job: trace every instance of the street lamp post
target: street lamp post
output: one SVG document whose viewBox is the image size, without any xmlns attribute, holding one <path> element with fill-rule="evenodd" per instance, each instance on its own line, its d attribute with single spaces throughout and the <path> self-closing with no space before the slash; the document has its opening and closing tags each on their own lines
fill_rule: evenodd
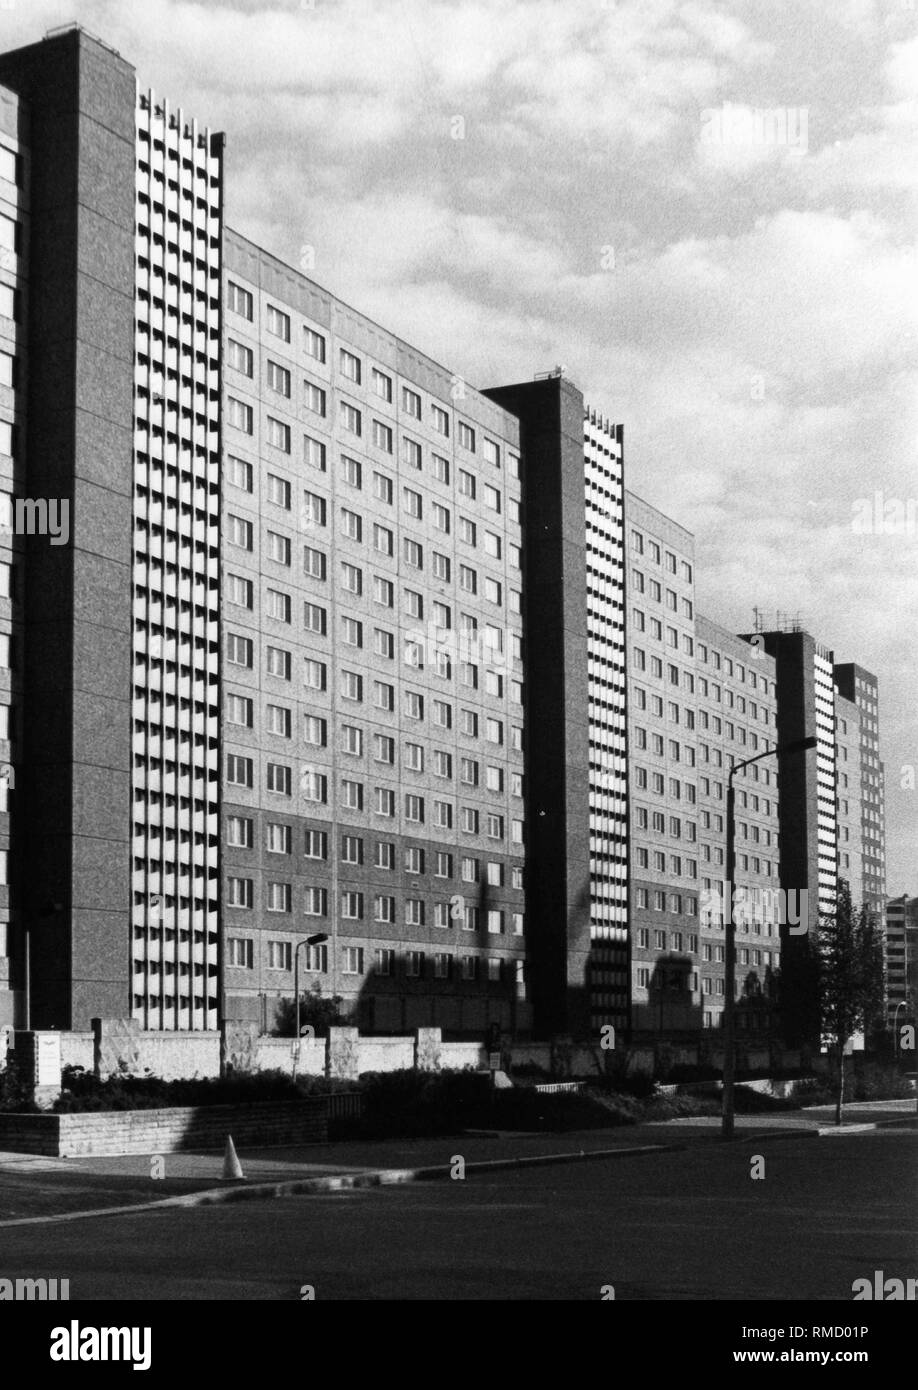
<svg viewBox="0 0 918 1390">
<path fill-rule="evenodd" d="M 735 798 L 734 775 L 751 764 L 768 757 L 779 757 L 785 754 L 803 751 L 816 747 L 817 740 L 815 735 L 781 745 L 731 766 L 728 775 L 726 813 L 726 868 L 725 935 L 725 998 L 723 1016 L 724 1059 L 723 1072 L 722 1139 L 732 1139 L 734 1131 L 735 1039 L 735 980 L 736 976 L 735 943 L 735 924 L 733 906 L 735 867 Z"/>
<path fill-rule="evenodd" d="M 303 948 L 324 943 L 329 939 L 326 933 L 318 933 L 303 939 L 296 943 L 294 951 L 295 1022 L 295 1040 L 293 1052 L 293 1061 L 292 1080 L 296 1080 L 300 1050 L 301 1028 L 301 1005 L 299 975 L 300 952 Z"/>
</svg>

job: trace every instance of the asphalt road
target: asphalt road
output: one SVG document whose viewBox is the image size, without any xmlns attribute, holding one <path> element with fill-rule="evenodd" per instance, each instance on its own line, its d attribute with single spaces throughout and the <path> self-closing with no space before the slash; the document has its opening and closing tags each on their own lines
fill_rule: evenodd
<svg viewBox="0 0 918 1390">
<path fill-rule="evenodd" d="M 475 1176 L 349 1193 L 163 1211 L 3 1230 L 0 1276 L 70 1277 L 72 1300 L 299 1300 L 304 1285 L 313 1287 L 316 1300 L 599 1300 L 609 1284 L 619 1300 L 849 1300 L 853 1280 L 880 1270 L 899 1279 L 918 1276 L 918 1134 L 889 1131 L 825 1139 L 787 1139 L 758 1145 L 765 1178 L 752 1180 L 754 1147 L 711 1145 L 681 1152 Z"/>
</svg>

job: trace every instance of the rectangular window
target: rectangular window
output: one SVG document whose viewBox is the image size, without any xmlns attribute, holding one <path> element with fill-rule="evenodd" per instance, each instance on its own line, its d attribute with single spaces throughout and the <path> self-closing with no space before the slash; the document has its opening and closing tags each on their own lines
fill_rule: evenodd
<svg viewBox="0 0 918 1390">
<path fill-rule="evenodd" d="M 250 849 L 254 847 L 254 823 L 251 818 L 240 816 L 229 816 L 226 822 L 226 838 L 228 846 Z"/>
<path fill-rule="evenodd" d="M 374 921 L 384 923 L 393 923 L 395 915 L 395 901 L 394 897 L 386 895 L 378 895 L 374 897 Z"/>
<path fill-rule="evenodd" d="M 304 834 L 304 857 L 323 861 L 327 859 L 327 832 L 316 830 L 306 830 Z"/>
<path fill-rule="evenodd" d="M 253 879 L 230 876 L 227 881 L 228 892 L 227 897 L 228 905 L 246 910 L 252 909 L 254 902 L 254 896 Z"/>
<path fill-rule="evenodd" d="M 288 971 L 292 970 L 292 942 L 272 940 L 268 942 L 268 959 L 267 964 L 269 969 Z"/>
<path fill-rule="evenodd" d="M 228 281 L 228 310 L 249 321 L 254 321 L 254 299 L 252 293 L 232 281 Z"/>
<path fill-rule="evenodd" d="M 421 471 L 423 463 L 423 453 L 421 444 L 407 436 L 402 436 L 402 458 L 405 465 Z"/>
<path fill-rule="evenodd" d="M 459 420 L 457 436 L 459 445 L 469 451 L 474 453 L 476 449 L 476 438 L 475 431 L 469 424 Z"/>
<path fill-rule="evenodd" d="M 304 687 L 311 689 L 323 691 L 326 690 L 327 672 L 325 663 L 310 659 L 304 657 L 303 673 Z"/>
<path fill-rule="evenodd" d="M 325 609 L 318 605 L 304 602 L 304 629 L 325 636 L 327 632 L 327 614 Z"/>
<path fill-rule="evenodd" d="M 253 378 L 254 360 L 253 350 L 249 347 L 230 338 L 227 342 L 227 365 L 234 370 L 249 378 Z"/>
<path fill-rule="evenodd" d="M 252 464 L 229 454 L 226 460 L 226 480 L 229 485 L 234 486 L 248 493 L 253 493 L 253 468 Z"/>
<path fill-rule="evenodd" d="M 289 425 L 270 416 L 266 418 L 266 440 L 269 445 L 287 454 L 291 452 L 291 430 Z"/>
<path fill-rule="evenodd" d="M 347 946 L 342 949 L 342 973 L 346 975 L 362 975 L 364 971 L 364 951 L 362 947 Z"/>
<path fill-rule="evenodd" d="M 362 592 L 362 572 L 359 567 L 354 566 L 346 562 L 341 563 L 342 588 L 359 596 Z"/>
<path fill-rule="evenodd" d="M 393 451 L 393 432 L 391 427 L 378 420 L 373 419 L 372 440 L 374 446 L 387 453 L 391 454 Z"/>
<path fill-rule="evenodd" d="M 304 380 L 304 405 L 307 410 L 323 418 L 326 416 L 326 391 L 313 383 Z"/>
<path fill-rule="evenodd" d="M 269 389 L 287 398 L 291 397 L 291 374 L 289 370 L 279 364 L 269 360 L 267 366 L 267 381 Z"/>
<path fill-rule="evenodd" d="M 326 472 L 326 449 L 324 443 L 304 434 L 304 461 L 306 465 L 322 472 Z"/>
<path fill-rule="evenodd" d="M 266 713 L 267 733 L 288 739 L 292 736 L 292 711 L 286 707 L 268 703 L 266 707 Z"/>
<path fill-rule="evenodd" d="M 269 472 L 266 477 L 266 501 L 285 510 L 290 510 L 291 502 L 291 489 L 289 481 Z"/>
<path fill-rule="evenodd" d="M 272 305 L 268 305 L 266 309 L 266 328 L 268 332 L 286 342 L 290 342 L 290 335 L 291 321 L 289 315 Z"/>
<path fill-rule="evenodd" d="M 254 704 L 252 699 L 241 695 L 229 694 L 226 701 L 226 722 L 248 728 L 253 727 L 254 717 Z"/>
<path fill-rule="evenodd" d="M 359 385 L 361 381 L 361 360 L 356 356 L 343 348 L 340 351 L 340 371 L 343 377 Z"/>
<path fill-rule="evenodd" d="M 371 384 L 373 392 L 381 399 L 388 403 L 392 402 L 392 379 L 377 368 L 373 368 L 371 374 Z"/>
<path fill-rule="evenodd" d="M 303 573 L 313 580 L 325 580 L 325 550 L 315 550 L 312 545 L 304 545 L 303 550 Z"/>
<path fill-rule="evenodd" d="M 325 338 L 319 333 L 308 327 L 304 327 L 304 353 L 321 363 L 326 361 L 326 345 Z"/>
<path fill-rule="evenodd" d="M 229 396 L 227 400 L 227 423 L 231 426 L 248 435 L 252 435 L 254 431 L 254 415 L 252 406 Z"/>
<path fill-rule="evenodd" d="M 252 759 L 239 755 L 227 754 L 226 764 L 227 768 L 227 784 L 251 789 L 253 785 L 254 768 Z"/>
<path fill-rule="evenodd" d="M 271 530 L 266 531 L 266 558 L 285 567 L 289 567 L 291 563 L 291 539 Z"/>
<path fill-rule="evenodd" d="M 252 938 L 244 938 L 230 937 L 228 941 L 228 965 L 235 968 L 250 970 L 254 969 L 254 943 Z"/>
<path fill-rule="evenodd" d="M 290 594 L 284 594 L 281 589 L 268 589 L 266 596 L 266 615 L 279 623 L 290 623 L 292 611 L 292 600 Z"/>
<path fill-rule="evenodd" d="M 268 882 L 267 887 L 266 910 L 270 912 L 290 913 L 292 909 L 292 886 L 288 883 Z"/>
<path fill-rule="evenodd" d="M 226 639 L 226 648 L 227 662 L 249 669 L 253 668 L 253 643 L 251 639 L 230 632 Z"/>
<path fill-rule="evenodd" d="M 266 770 L 266 785 L 268 791 L 287 797 L 292 795 L 292 771 L 290 766 L 268 762 Z"/>
<path fill-rule="evenodd" d="M 395 959 L 395 950 L 388 948 L 377 948 L 374 974 L 381 976 L 392 976 L 394 973 Z M 379 898 L 375 901 L 379 902 Z"/>
<path fill-rule="evenodd" d="M 342 454 L 341 459 L 343 480 L 350 486 L 359 490 L 362 488 L 362 464 L 357 460 Z"/>
<path fill-rule="evenodd" d="M 265 848 L 267 853 L 283 855 L 290 855 L 292 851 L 292 827 L 282 823 L 268 822 L 265 828 Z"/>
</svg>

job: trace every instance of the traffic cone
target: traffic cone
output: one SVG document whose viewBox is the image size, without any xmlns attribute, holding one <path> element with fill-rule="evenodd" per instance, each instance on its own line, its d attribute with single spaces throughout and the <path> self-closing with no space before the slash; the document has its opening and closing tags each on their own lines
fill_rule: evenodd
<svg viewBox="0 0 918 1390">
<path fill-rule="evenodd" d="M 222 1180 L 227 1181 L 233 1181 L 246 1180 L 231 1136 L 227 1136 L 225 1147 Z"/>
</svg>

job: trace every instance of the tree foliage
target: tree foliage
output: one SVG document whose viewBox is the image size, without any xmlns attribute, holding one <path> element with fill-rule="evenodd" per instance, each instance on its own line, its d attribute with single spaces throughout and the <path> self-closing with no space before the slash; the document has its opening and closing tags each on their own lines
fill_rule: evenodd
<svg viewBox="0 0 918 1390">
<path fill-rule="evenodd" d="M 838 1057 L 838 1090 L 836 1106 L 836 1123 L 840 1124 L 844 1093 L 844 1048 L 859 1030 L 869 1031 L 883 1011 L 885 987 L 882 934 L 876 921 L 864 906 L 855 910 L 847 880 L 841 879 L 837 882 L 835 911 L 820 917 L 817 981 L 822 1030 Z"/>
<path fill-rule="evenodd" d="M 341 995 L 323 996 L 319 986 L 316 982 L 310 989 L 300 992 L 300 1027 L 312 1026 L 317 1037 L 327 1035 L 329 1027 L 344 1023 L 348 1020 L 342 1011 L 343 999 Z M 273 1032 L 275 1036 L 294 1037 L 296 1030 L 296 1007 L 294 998 L 284 998 L 278 1001 Z"/>
</svg>

